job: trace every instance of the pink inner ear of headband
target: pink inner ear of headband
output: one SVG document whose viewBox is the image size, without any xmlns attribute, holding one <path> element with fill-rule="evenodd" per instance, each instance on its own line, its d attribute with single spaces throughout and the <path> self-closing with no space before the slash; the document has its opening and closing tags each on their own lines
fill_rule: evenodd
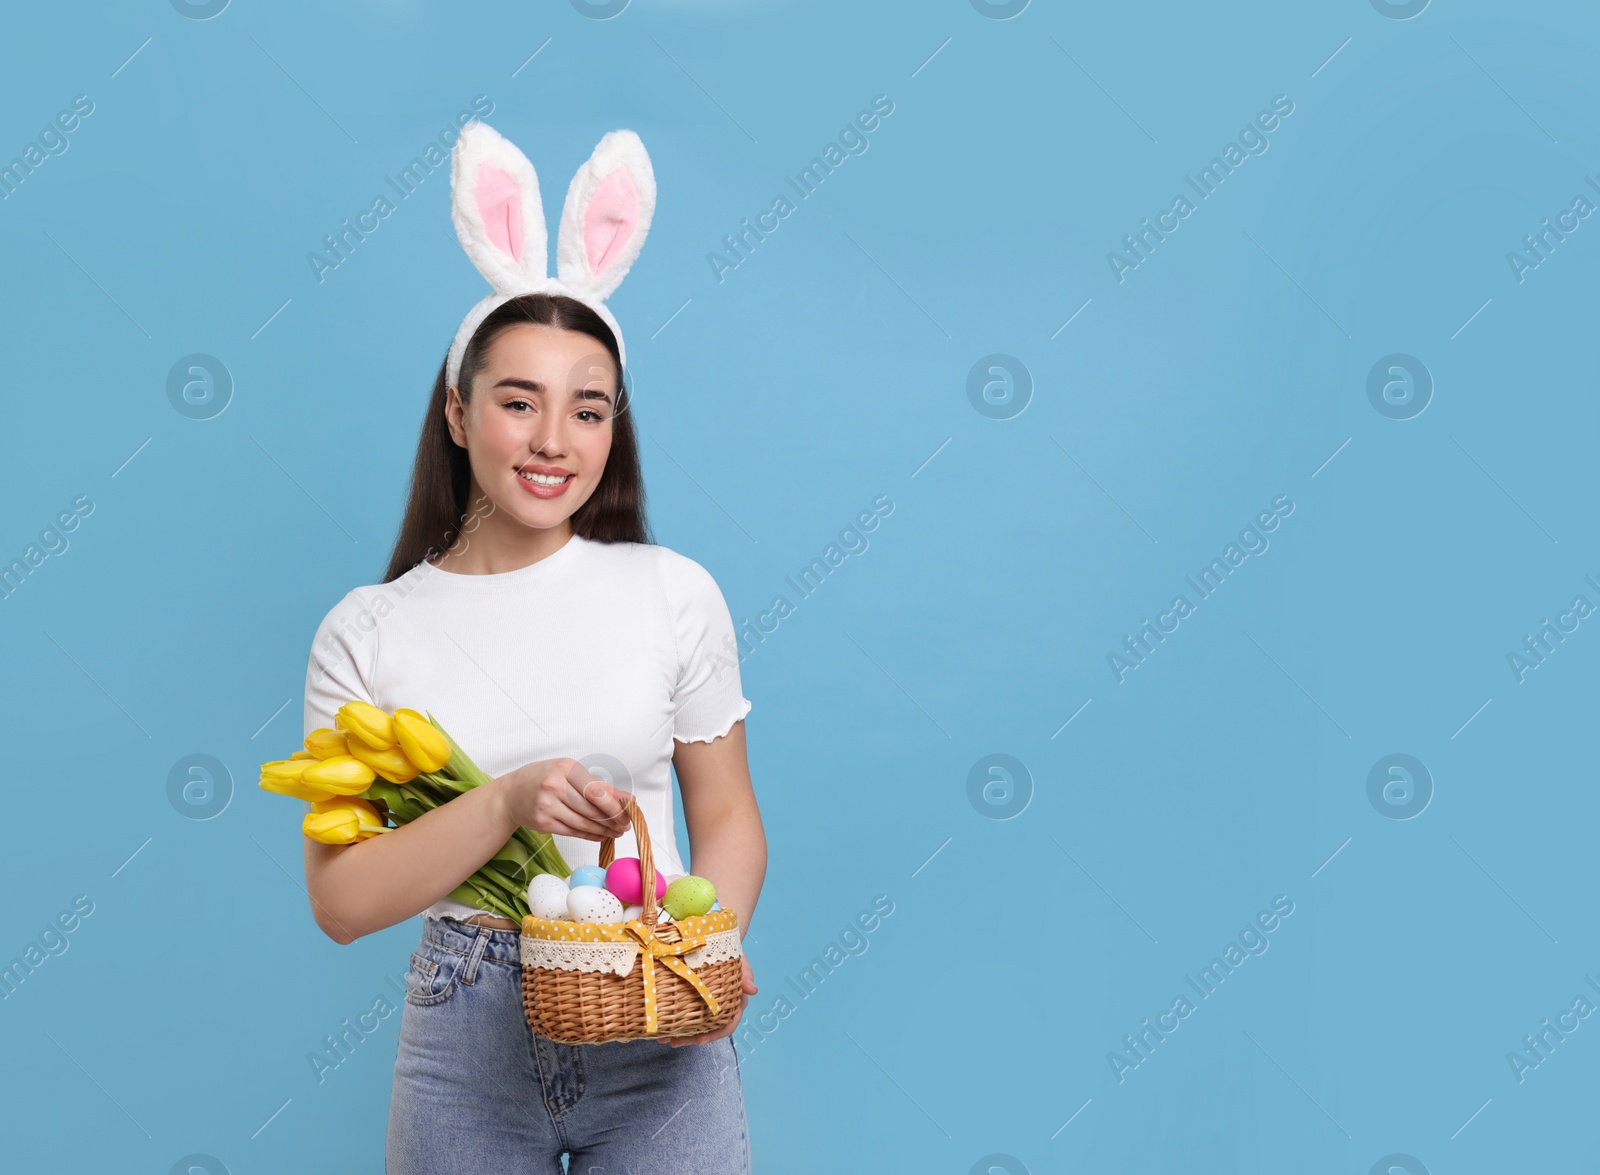
<svg viewBox="0 0 1600 1175">
<path fill-rule="evenodd" d="M 584 241 L 591 275 L 599 276 L 616 257 L 633 235 L 639 220 L 639 193 L 626 169 L 619 168 L 606 177 L 590 198 L 584 214 Z"/>
<path fill-rule="evenodd" d="M 514 181 L 503 169 L 486 162 L 479 162 L 474 185 L 474 195 L 479 214 L 491 243 L 507 254 L 515 261 L 520 262 L 523 248 L 523 226 L 520 194 Z"/>
</svg>

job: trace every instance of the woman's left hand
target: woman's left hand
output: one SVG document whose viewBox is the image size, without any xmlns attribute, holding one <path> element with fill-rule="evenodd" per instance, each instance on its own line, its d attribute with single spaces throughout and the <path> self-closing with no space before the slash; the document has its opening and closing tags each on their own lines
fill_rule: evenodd
<svg viewBox="0 0 1600 1175">
<path fill-rule="evenodd" d="M 759 990 L 754 982 L 748 956 L 741 955 L 741 967 L 742 971 L 741 986 L 742 990 L 738 1012 L 727 1024 L 718 1029 L 697 1035 L 666 1038 L 668 1044 L 675 1046 L 690 1044 L 705 1044 L 731 1035 L 736 1029 L 748 1004 L 750 995 L 756 994 Z"/>
</svg>

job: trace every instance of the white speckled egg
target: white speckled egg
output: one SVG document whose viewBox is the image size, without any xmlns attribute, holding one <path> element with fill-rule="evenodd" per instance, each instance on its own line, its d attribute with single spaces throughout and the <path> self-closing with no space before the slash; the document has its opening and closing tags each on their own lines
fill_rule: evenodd
<svg viewBox="0 0 1600 1175">
<path fill-rule="evenodd" d="M 527 898 L 530 912 L 537 917 L 548 919 L 566 919 L 568 915 L 568 898 L 569 888 L 566 881 L 551 874 L 537 874 L 530 882 Z"/>
<path fill-rule="evenodd" d="M 594 886 L 582 886 L 569 891 L 567 898 L 567 911 L 572 920 L 585 923 L 613 923 L 622 921 L 624 909 L 622 902 L 606 888 Z"/>
</svg>

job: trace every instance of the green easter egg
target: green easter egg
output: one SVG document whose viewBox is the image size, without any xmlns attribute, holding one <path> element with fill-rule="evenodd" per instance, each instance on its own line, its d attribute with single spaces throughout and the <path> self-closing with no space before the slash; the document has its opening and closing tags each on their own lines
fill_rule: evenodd
<svg viewBox="0 0 1600 1175">
<path fill-rule="evenodd" d="M 668 886 L 661 906 L 675 920 L 702 915 L 708 912 L 716 899 L 715 887 L 709 880 L 693 875 L 686 875 L 673 880 Z"/>
</svg>

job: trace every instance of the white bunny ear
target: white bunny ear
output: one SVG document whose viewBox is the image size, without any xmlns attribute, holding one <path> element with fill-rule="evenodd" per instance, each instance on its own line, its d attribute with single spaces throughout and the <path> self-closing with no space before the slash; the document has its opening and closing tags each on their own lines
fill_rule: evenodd
<svg viewBox="0 0 1600 1175">
<path fill-rule="evenodd" d="M 656 202 L 656 185 L 650 160 L 638 135 L 628 130 L 615 130 L 605 135 L 570 184 L 560 222 L 557 252 L 557 276 L 562 283 L 602 301 L 615 290 L 639 254 L 651 222 Z"/>
<path fill-rule="evenodd" d="M 495 290 L 509 294 L 546 279 L 548 239 L 537 177 L 532 165 L 518 148 L 486 124 L 474 119 L 461 131 L 452 153 L 452 216 L 462 248 Z"/>
</svg>

